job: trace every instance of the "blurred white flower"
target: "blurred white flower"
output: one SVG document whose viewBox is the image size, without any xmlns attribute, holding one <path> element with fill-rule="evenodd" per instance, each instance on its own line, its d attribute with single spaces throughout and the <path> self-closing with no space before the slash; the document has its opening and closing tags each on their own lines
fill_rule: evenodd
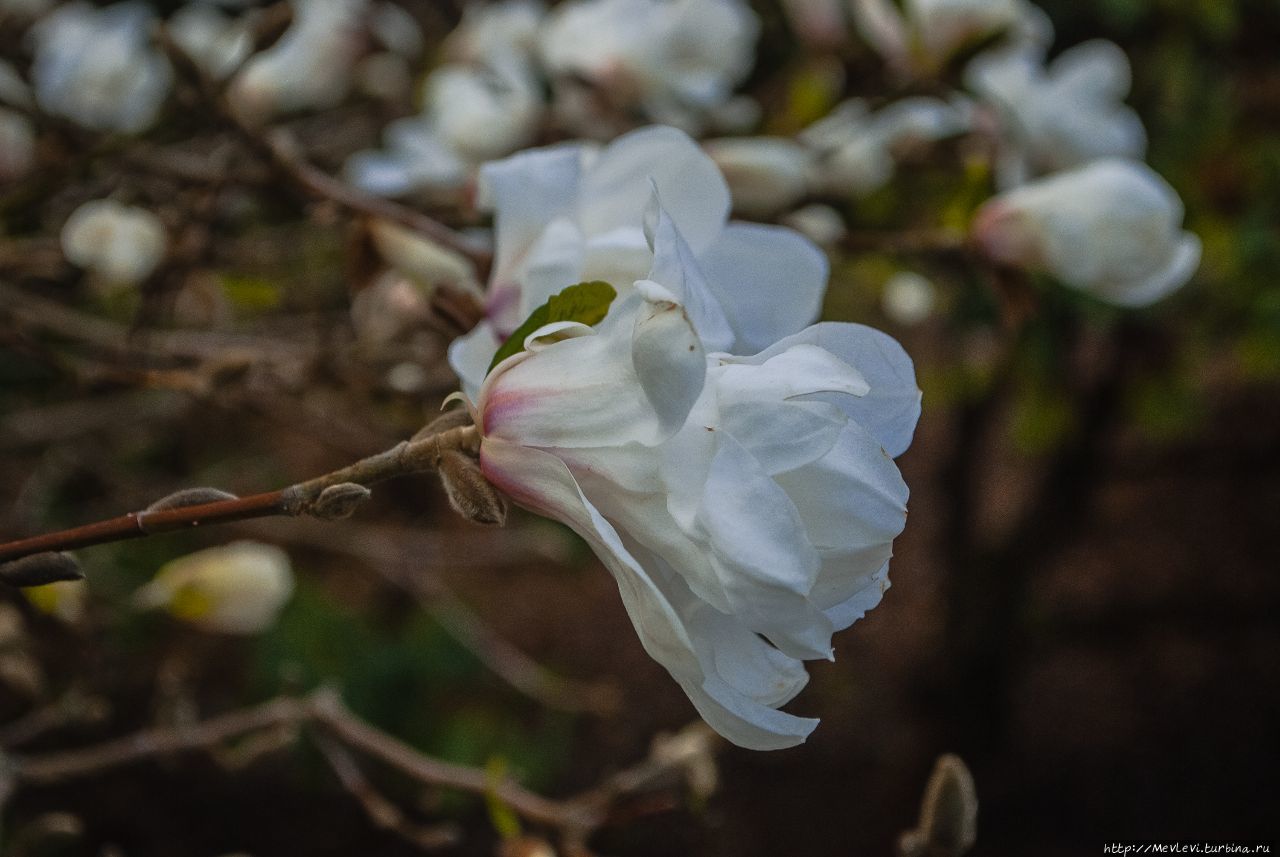
<svg viewBox="0 0 1280 857">
<path fill-rule="evenodd" d="M 0 182 L 12 181 L 20 178 L 29 172 L 35 162 L 35 133 L 30 121 L 22 114 L 0 107 Z"/>
<path fill-rule="evenodd" d="M 539 0 L 502 0 L 492 3 L 470 3 L 465 6 L 460 24 L 448 37 L 445 43 L 444 52 L 451 62 L 479 65 L 502 61 L 504 57 L 517 56 L 531 60 L 535 54 L 537 33 L 545 13 L 545 5 Z"/>
<path fill-rule="evenodd" d="M 250 58 L 235 77 L 228 91 L 229 102 L 241 120 L 253 124 L 261 124 L 279 114 L 332 107 L 341 102 L 349 90 L 353 67 L 364 44 L 369 0 L 291 0 L 293 22 L 277 42 L 268 49 Z"/>
<path fill-rule="evenodd" d="M 881 297 L 881 305 L 885 315 L 896 323 L 907 326 L 918 324 L 928 318 L 933 312 L 937 299 L 936 289 L 932 281 L 917 272 L 901 271 L 893 275 L 885 284 Z"/>
<path fill-rule="evenodd" d="M 152 580 L 135 594 L 136 605 L 145 608 L 162 608 L 174 616 L 204 630 L 234 634 L 255 634 L 270 628 L 293 593 L 294 581 L 288 557 L 279 547 L 254 542 L 244 541 L 187 554 L 164 565 Z"/>
<path fill-rule="evenodd" d="M 1046 41 L 1051 38 L 1052 26 L 1042 11 L 1024 0 L 906 0 L 901 10 L 890 0 L 850 0 L 854 21 L 863 38 L 903 77 L 931 76 L 940 71 L 957 52 L 1001 33 L 1008 33 L 1017 41 Z"/>
<path fill-rule="evenodd" d="M 1123 306 L 1145 306 L 1184 286 L 1200 264 L 1201 242 L 1193 233 L 1182 230 L 1183 206 L 1175 191 L 1144 163 L 1120 159 L 1100 159 L 1081 167 L 1032 182 L 992 198 L 978 211 L 971 230 L 975 242 L 988 257 L 997 262 L 1026 269 L 1047 271 L 1063 282 L 1090 293 L 1099 299 Z"/>
<path fill-rule="evenodd" d="M 864 196 L 882 188 L 893 178 L 898 154 L 965 132 L 971 125 L 971 111 L 967 103 L 958 99 L 952 102 L 930 97 L 919 96 L 900 99 L 872 113 L 863 99 L 851 99 L 840 104 L 828 115 L 800 133 L 799 139 L 817 154 L 819 164 L 815 169 L 818 188 L 826 192 L 847 196 Z"/>
<path fill-rule="evenodd" d="M 1112 42 L 1096 40 L 1070 48 L 1045 67 L 1041 50 L 1034 47 L 987 52 L 972 61 L 966 72 L 966 84 L 997 110 L 1001 145 L 999 175 L 1002 187 L 1013 187 L 1031 176 L 1054 172 L 1105 156 L 1142 157 L 1147 142 L 1143 126 L 1135 112 L 1122 103 L 1130 89 L 1130 67 L 1124 52 Z"/>
<path fill-rule="evenodd" d="M 39 612 L 56 618 L 68 624 L 76 624 L 83 618 L 87 610 L 88 584 L 83 580 L 71 580 L 24 588 L 21 591 L 25 597 Z"/>
<path fill-rule="evenodd" d="M 720 170 L 729 186 L 734 210 L 748 216 L 767 217 L 789 208 L 805 197 L 809 189 L 815 157 L 807 148 L 791 139 L 771 137 L 739 137 L 709 140 L 704 143 L 704 148 Z"/>
<path fill-rule="evenodd" d="M 905 524 L 907 489 L 892 459 L 909 445 L 920 406 L 911 362 L 894 340 L 869 328 L 846 324 L 818 324 L 784 339 L 751 358 L 706 353 L 690 308 L 707 285 L 673 221 L 659 210 L 652 269 L 621 296 L 598 328 L 565 322 L 546 326 L 526 339 L 527 350 L 497 365 L 474 403 L 483 437 L 479 460 L 487 480 L 525 507 L 565 523 L 585 538 L 613 575 L 645 650 L 671 673 L 709 724 L 739 746 L 757 749 L 785 748 L 802 742 L 818 722 L 779 711 L 808 681 L 803 660 L 832 657 L 831 637 L 877 604 L 886 588 L 891 542 Z"/>
<path fill-rule="evenodd" d="M 68 261 L 87 270 L 102 285 L 108 287 L 138 284 L 151 275 L 165 254 L 167 243 L 164 227 L 156 216 L 145 209 L 128 206 L 109 199 L 86 202 L 68 218 L 61 232 L 61 246 Z"/>
<path fill-rule="evenodd" d="M 450 362 L 470 394 L 475 394 L 497 348 L 534 310 L 570 284 L 601 279 L 623 293 L 649 270 L 653 257 L 646 231 L 655 228 L 651 203 L 656 193 L 708 280 L 710 299 L 695 293 L 686 305 L 707 347 L 736 353 L 756 351 L 811 322 L 818 315 L 827 280 L 826 255 L 800 234 L 780 226 L 726 222 L 730 203 L 727 186 L 712 160 L 685 133 L 670 127 L 651 127 L 628 133 L 601 149 L 579 145 L 563 145 L 526 151 L 482 168 L 479 185 L 480 203 L 495 210 L 496 237 L 494 265 L 487 293 L 487 318 L 469 334 L 455 341 L 449 351 Z"/>
<path fill-rule="evenodd" d="M 253 47 L 253 35 L 247 17 L 231 18 L 212 5 L 190 2 L 169 18 L 165 25 L 171 37 L 203 72 L 215 80 L 222 80 L 234 72 L 248 56 Z"/>
<path fill-rule="evenodd" d="M 416 60 L 423 54 L 424 42 L 422 31 L 415 18 L 403 7 L 393 2 L 379 2 L 373 7 L 368 16 L 368 27 L 371 35 L 387 50 L 407 60 Z"/>
<path fill-rule="evenodd" d="M 780 219 L 782 224 L 799 232 L 821 247 L 829 249 L 839 243 L 846 235 L 848 230 L 843 215 L 829 204 L 813 203 L 789 213 Z"/>
<path fill-rule="evenodd" d="M 380 195 L 397 196 L 421 189 L 456 189 L 464 185 L 482 162 L 506 155 L 531 141 L 544 108 L 540 87 L 531 70 L 517 58 L 491 67 L 443 66 L 431 74 L 425 84 L 424 114 L 394 122 L 383 132 L 385 150 L 356 153 L 346 164 L 347 177 L 358 187 Z"/>
<path fill-rule="evenodd" d="M 428 293 L 438 285 L 448 285 L 480 295 L 480 289 L 473 264 L 463 255 L 403 226 L 386 220 L 374 220 L 369 225 L 370 235 L 374 245 L 383 259 L 401 275 L 412 280 Z"/>
<path fill-rule="evenodd" d="M 553 8 L 540 34 L 540 57 L 552 80 L 559 116 L 578 134 L 590 137 L 610 136 L 617 130 L 609 120 L 637 111 L 654 121 L 698 133 L 708 111 L 729 100 L 734 87 L 746 77 L 754 61 L 754 48 L 760 25 L 756 15 L 742 0 L 570 0 Z M 589 84 L 590 92 L 582 91 L 581 82 Z"/>
<path fill-rule="evenodd" d="M 132 0 L 98 9 L 77 0 L 41 19 L 30 31 L 36 49 L 31 75 L 40 108 L 94 130 L 136 133 L 147 129 L 154 121 L 173 81 L 168 61 L 150 45 L 150 34 L 156 20 L 146 4 Z"/>
</svg>

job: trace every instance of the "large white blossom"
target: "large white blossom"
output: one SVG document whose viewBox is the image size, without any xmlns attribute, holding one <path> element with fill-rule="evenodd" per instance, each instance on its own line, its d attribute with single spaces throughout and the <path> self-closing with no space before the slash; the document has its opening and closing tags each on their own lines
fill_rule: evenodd
<svg viewBox="0 0 1280 857">
<path fill-rule="evenodd" d="M 526 151 L 481 169 L 479 200 L 495 210 L 495 259 L 487 294 L 487 318 L 469 335 L 454 342 L 448 356 L 468 392 L 474 394 L 497 348 L 536 308 L 570 284 L 601 279 L 623 292 L 650 269 L 653 254 L 646 238 L 646 216 L 655 191 L 705 275 L 714 300 L 697 317 L 699 334 L 711 349 L 741 353 L 759 350 L 811 322 L 818 314 L 825 289 L 828 263 L 824 254 L 807 239 L 792 230 L 777 226 L 727 222 L 730 200 L 725 181 L 711 159 L 683 132 L 663 126 L 632 131 L 602 149 L 581 145 L 564 145 Z"/>
<path fill-rule="evenodd" d="M 1015 186 L 1032 175 L 1048 173 L 1082 164 L 1095 158 L 1107 156 L 1142 157 L 1147 139 L 1141 121 L 1133 110 L 1122 103 L 1130 89 L 1130 66 L 1124 52 L 1112 42 L 1096 40 L 1068 49 L 1046 67 L 1042 47 L 1028 46 L 988 52 L 977 57 L 967 69 L 966 80 L 970 88 L 998 111 L 1001 145 L 999 175 L 1003 187 Z"/>
<path fill-rule="evenodd" d="M 38 22 L 30 32 L 36 48 L 31 73 L 38 105 L 45 111 L 62 116 L 93 130 L 138 133 L 152 125 L 171 87 L 172 73 L 167 61 L 149 42 L 155 18 L 146 4 L 132 0 L 98 9 L 79 0 L 62 6 Z"/>
<path fill-rule="evenodd" d="M 288 29 L 274 45 L 249 59 L 233 80 L 228 92 L 229 103 L 243 121 L 259 124 L 279 114 L 332 107 L 345 97 L 351 84 L 353 67 L 363 47 L 370 0 L 291 0 L 293 20 Z"/>
<path fill-rule="evenodd" d="M 1051 273 L 1056 278 L 1106 301 L 1125 306 L 1146 306 L 1184 285 L 1199 266 L 1201 243 L 1197 236 L 1182 229 L 1183 206 L 1174 189 L 1142 162 L 1107 158 L 1015 188 L 988 201 L 977 213 L 972 230 L 975 242 L 989 258 L 1001 263 Z"/>
<path fill-rule="evenodd" d="M 735 744 L 760 750 L 801 743 L 818 722 L 778 711 L 807 683 L 804 659 L 830 658 L 832 632 L 845 628 L 878 603 L 885 589 L 892 541 L 905 524 L 907 490 L 891 457 L 908 446 L 920 408 L 911 362 L 894 340 L 869 328 L 848 324 L 815 324 L 748 358 L 707 351 L 698 330 L 709 296 L 707 284 L 673 220 L 658 211 L 651 270 L 624 293 L 597 329 L 566 321 L 546 326 L 526 339 L 528 350 L 504 360 L 490 374 L 473 405 L 483 436 L 479 459 L 486 478 L 521 505 L 565 523 L 585 538 L 615 577 L 625 606 L 646 651 L 671 673 L 709 724 Z"/>
<path fill-rule="evenodd" d="M 754 47 L 760 24 L 754 12 L 741 0 L 569 0 L 554 8 L 540 34 L 540 56 L 555 89 L 557 111 L 564 122 L 582 136 L 603 137 L 617 130 L 611 122 L 619 114 L 640 113 L 651 120 L 698 133 L 709 112 L 729 101 L 735 86 L 748 75 L 754 60 Z M 590 84 L 585 91 L 579 82 Z"/>
</svg>

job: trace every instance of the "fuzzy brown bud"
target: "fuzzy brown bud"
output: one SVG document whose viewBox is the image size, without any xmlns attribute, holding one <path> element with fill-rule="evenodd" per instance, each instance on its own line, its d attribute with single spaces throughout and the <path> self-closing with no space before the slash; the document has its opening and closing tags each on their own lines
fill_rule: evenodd
<svg viewBox="0 0 1280 857">
<path fill-rule="evenodd" d="M 447 450 L 442 453 L 439 465 L 439 474 L 451 505 L 462 516 L 477 523 L 502 525 L 505 521 L 507 512 L 506 501 L 485 478 L 477 462 L 466 454 L 456 450 Z"/>
<path fill-rule="evenodd" d="M 0 581 L 16 587 L 33 587 L 61 581 L 80 580 L 85 576 L 77 560 L 70 553 L 44 552 L 6 563 L 0 564 Z"/>
</svg>

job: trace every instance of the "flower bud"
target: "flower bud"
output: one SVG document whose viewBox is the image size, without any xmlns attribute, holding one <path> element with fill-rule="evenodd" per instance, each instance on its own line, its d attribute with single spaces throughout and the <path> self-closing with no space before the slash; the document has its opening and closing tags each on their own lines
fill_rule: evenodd
<svg viewBox="0 0 1280 857">
<path fill-rule="evenodd" d="M 735 210 L 747 216 L 765 217 L 791 207 L 807 195 L 814 156 L 806 148 L 789 139 L 761 137 L 711 139 L 703 146 L 721 171 L 729 186 Z"/>
<path fill-rule="evenodd" d="M 144 608 L 163 608 L 176 617 L 207 631 L 235 634 L 254 634 L 265 630 L 273 624 L 294 590 L 294 581 L 288 557 L 280 548 L 260 543 L 243 541 L 190 554 L 167 563 L 135 597 L 137 605 Z"/>
<path fill-rule="evenodd" d="M 1194 234 L 1181 230 L 1183 207 L 1175 191 L 1145 164 L 1122 159 L 1104 159 L 1014 189 L 987 201 L 977 213 L 972 228 L 973 241 L 990 260 L 1000 264 L 1047 272 L 1065 283 L 1113 304 L 1132 307 L 1149 305 L 1185 284 L 1198 268 L 1202 244 Z"/>
<path fill-rule="evenodd" d="M 167 242 L 164 228 L 156 216 L 145 209 L 123 205 L 110 199 L 87 202 L 74 212 L 63 227 L 61 238 L 63 252 L 69 261 L 85 269 L 104 287 L 135 285 L 150 277 L 165 254 Z"/>
</svg>

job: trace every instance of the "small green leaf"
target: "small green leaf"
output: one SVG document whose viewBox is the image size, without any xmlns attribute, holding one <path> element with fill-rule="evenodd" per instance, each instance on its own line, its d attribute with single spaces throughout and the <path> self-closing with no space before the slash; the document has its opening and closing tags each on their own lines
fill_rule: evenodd
<svg viewBox="0 0 1280 857">
<path fill-rule="evenodd" d="M 603 320 L 617 292 L 611 285 L 602 281 L 589 281 L 570 286 L 550 298 L 546 303 L 539 307 L 509 336 L 496 353 L 489 367 L 489 372 L 503 360 L 523 350 L 525 339 L 540 327 L 553 322 L 570 321 L 593 326 Z"/>
</svg>

